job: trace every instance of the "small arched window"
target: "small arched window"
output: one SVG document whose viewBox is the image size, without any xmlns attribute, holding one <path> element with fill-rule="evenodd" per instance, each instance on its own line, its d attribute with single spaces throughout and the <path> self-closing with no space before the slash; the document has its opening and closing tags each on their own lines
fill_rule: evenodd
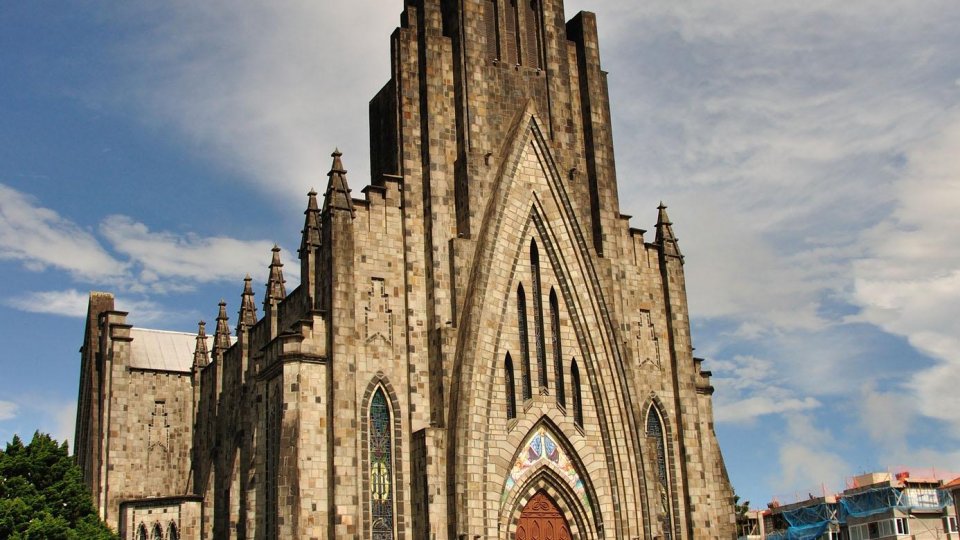
<svg viewBox="0 0 960 540">
<path fill-rule="evenodd" d="M 673 524 L 671 505 L 672 496 L 670 488 L 670 480 L 668 458 L 666 450 L 666 442 L 662 419 L 658 409 L 651 404 L 647 416 L 646 435 L 653 440 L 655 448 L 657 477 L 659 484 L 659 502 L 663 531 L 663 539 L 671 540 L 672 536 Z"/>
<path fill-rule="evenodd" d="M 137 540 L 148 540 L 148 536 L 147 529 L 145 525 L 141 523 L 138 529 L 137 534 Z"/>
<path fill-rule="evenodd" d="M 394 447 L 392 413 L 384 388 L 379 386 L 373 394 L 369 406 L 368 426 L 369 430 L 369 468 L 370 472 L 369 495 L 371 511 L 371 527 L 372 537 L 379 540 L 392 540 L 394 536 L 394 498 L 393 465 Z"/>
<path fill-rule="evenodd" d="M 507 418 L 510 419 L 516 418 L 516 401 L 515 390 L 514 371 L 512 359 L 509 353 L 507 353 L 504 365 L 504 373 L 507 413 Z"/>
<path fill-rule="evenodd" d="M 158 523 L 156 523 L 153 528 L 152 540 L 163 540 L 163 533 L 161 525 Z"/>
<path fill-rule="evenodd" d="M 526 300 L 524 290 L 521 283 L 517 290 L 517 303 L 518 315 L 519 337 L 521 353 L 521 378 L 523 400 L 532 398 L 532 388 L 530 368 L 530 357 L 528 336 L 527 319 Z"/>
<path fill-rule="evenodd" d="M 571 363 L 571 384 L 574 418 L 575 424 L 582 428 L 583 426 L 583 412 L 580 373 L 575 358 Z"/>
<path fill-rule="evenodd" d="M 535 240 L 531 240 L 530 247 L 530 254 L 531 268 L 533 280 L 533 298 L 535 322 L 535 338 L 538 374 L 538 381 L 541 393 L 546 393 L 548 386 L 548 378 L 545 351 L 544 318 L 543 316 L 541 286 L 540 265 L 538 249 Z"/>
<path fill-rule="evenodd" d="M 549 300 L 550 304 L 551 328 L 551 337 L 553 352 L 553 356 L 555 371 L 555 382 L 557 403 L 564 408 L 566 407 L 564 377 L 563 370 L 562 349 L 560 335 L 560 324 L 558 300 L 555 289 L 551 288 Z"/>
<path fill-rule="evenodd" d="M 177 527 L 175 523 L 171 522 L 168 527 L 168 540 L 179 540 L 179 536 Z"/>
</svg>

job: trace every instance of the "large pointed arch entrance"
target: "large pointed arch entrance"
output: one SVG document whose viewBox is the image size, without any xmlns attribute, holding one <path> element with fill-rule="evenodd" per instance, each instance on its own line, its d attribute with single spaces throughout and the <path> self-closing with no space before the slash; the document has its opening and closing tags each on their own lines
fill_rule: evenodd
<svg viewBox="0 0 960 540">
<path fill-rule="evenodd" d="M 546 493 L 541 490 L 534 495 L 527 503 L 524 508 L 517 524 L 515 540 L 571 540 L 571 536 L 568 523 L 560 509 Z"/>
</svg>

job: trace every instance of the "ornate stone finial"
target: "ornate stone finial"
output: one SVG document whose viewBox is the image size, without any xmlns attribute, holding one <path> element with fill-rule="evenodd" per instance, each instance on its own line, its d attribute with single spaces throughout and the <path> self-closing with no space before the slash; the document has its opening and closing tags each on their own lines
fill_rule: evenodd
<svg viewBox="0 0 960 540">
<path fill-rule="evenodd" d="M 680 258 L 682 262 L 683 257 L 679 249 L 678 243 L 673 231 L 671 222 L 666 210 L 667 206 L 661 201 L 658 207 L 658 218 L 656 226 L 656 236 L 655 243 L 660 246 L 665 255 Z"/>
<path fill-rule="evenodd" d="M 266 295 L 264 301 L 266 307 L 272 300 L 278 302 L 284 299 L 286 295 L 282 270 L 283 265 L 280 259 L 280 248 L 275 244 L 272 250 L 272 260 L 269 269 L 270 271 L 268 281 L 266 284 Z"/>
<path fill-rule="evenodd" d="M 341 158 L 342 155 L 337 148 L 332 154 L 333 160 L 332 166 L 328 174 L 329 179 L 327 188 L 325 193 L 324 208 L 324 212 L 328 212 L 332 210 L 338 210 L 349 211 L 353 215 L 354 209 L 346 177 L 347 172 L 342 163 Z"/>
<path fill-rule="evenodd" d="M 238 315 L 237 336 L 245 329 L 248 329 L 255 325 L 257 321 L 256 307 L 254 301 L 254 294 L 252 286 L 252 278 L 248 273 L 244 279 L 244 288 L 241 297 L 241 306 Z"/>
<path fill-rule="evenodd" d="M 320 245 L 321 238 L 320 221 L 320 213 L 317 198 L 317 192 L 311 188 L 308 194 L 308 204 L 305 213 L 305 221 L 302 233 L 301 245 L 298 254 L 301 260 L 308 255 L 310 250 Z"/>
<path fill-rule="evenodd" d="M 207 345 L 207 337 L 205 331 L 205 322 L 201 320 L 198 324 L 198 332 L 196 337 L 196 341 L 193 365 L 194 370 L 202 369 L 204 367 L 208 364 L 209 360 Z"/>
<path fill-rule="evenodd" d="M 224 351 L 230 347 L 230 333 L 228 325 L 228 318 L 226 310 L 226 303 L 222 298 L 218 304 L 219 310 L 217 318 L 217 325 L 214 340 L 214 351 L 215 353 Z"/>
</svg>

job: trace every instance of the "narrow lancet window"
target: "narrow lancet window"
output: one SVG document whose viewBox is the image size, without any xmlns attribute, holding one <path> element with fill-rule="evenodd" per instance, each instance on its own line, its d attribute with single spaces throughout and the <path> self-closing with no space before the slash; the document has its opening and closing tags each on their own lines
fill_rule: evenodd
<svg viewBox="0 0 960 540">
<path fill-rule="evenodd" d="M 581 386 L 581 382 L 580 375 L 576 360 L 574 359 L 571 364 L 571 384 L 574 418 L 575 424 L 582 428 L 583 426 L 583 412 Z"/>
<path fill-rule="evenodd" d="M 541 393 L 546 393 L 548 386 L 548 381 L 545 348 L 544 319 L 543 315 L 542 302 L 540 268 L 538 249 L 535 241 L 531 239 L 530 252 L 531 267 L 533 278 L 533 285 L 535 325 L 536 349 L 538 376 L 538 380 Z"/>
<path fill-rule="evenodd" d="M 394 536 L 393 442 L 392 425 L 392 415 L 386 395 L 382 387 L 378 387 L 372 396 L 369 408 L 369 450 L 371 525 L 372 538 L 376 540 L 392 540 Z"/>
<path fill-rule="evenodd" d="M 670 502 L 672 498 L 670 490 L 670 481 L 663 425 L 659 412 L 652 404 L 647 417 L 646 435 L 652 439 L 655 447 L 657 477 L 659 485 L 659 504 L 663 530 L 663 539 L 671 540 L 673 527 L 672 513 L 670 507 Z"/>
<path fill-rule="evenodd" d="M 515 390 L 514 371 L 512 359 L 509 353 L 506 356 L 504 368 L 505 372 L 504 373 L 507 411 L 507 418 L 510 419 L 516 418 L 516 397 Z"/>
<path fill-rule="evenodd" d="M 163 532 L 160 524 L 158 523 L 156 524 L 155 524 L 153 529 L 152 540 L 163 540 Z"/>
<path fill-rule="evenodd" d="M 523 64 L 532 67 L 541 68 L 542 45 L 540 29 L 540 6 L 538 0 L 522 0 L 524 7 L 524 11 Z"/>
<path fill-rule="evenodd" d="M 506 9 L 505 25 L 506 27 L 504 43 L 505 53 L 505 59 L 510 65 L 519 64 L 520 60 L 518 54 L 518 42 L 519 38 L 518 25 L 517 0 L 509 0 L 509 4 Z"/>
<path fill-rule="evenodd" d="M 168 528 L 168 540 L 179 540 L 179 535 L 177 527 L 175 523 L 171 521 Z"/>
<path fill-rule="evenodd" d="M 495 0 L 485 0 L 483 9 L 484 29 L 486 44 L 486 54 L 488 60 L 495 60 L 499 58 L 498 51 L 498 34 L 497 30 L 498 22 L 498 14 L 497 5 Z"/>
<path fill-rule="evenodd" d="M 524 290 L 522 284 L 518 286 L 517 297 L 519 336 L 521 352 L 521 379 L 523 398 L 524 400 L 532 398 L 532 386 L 530 368 L 530 359 L 527 322 L 526 306 L 526 302 Z"/>
<path fill-rule="evenodd" d="M 550 304 L 551 326 L 551 332 L 555 376 L 556 396 L 558 405 L 564 408 L 566 407 L 565 396 L 565 390 L 563 370 L 562 349 L 560 337 L 560 327 L 559 308 L 557 296 L 555 290 L 551 288 L 549 300 Z"/>
</svg>

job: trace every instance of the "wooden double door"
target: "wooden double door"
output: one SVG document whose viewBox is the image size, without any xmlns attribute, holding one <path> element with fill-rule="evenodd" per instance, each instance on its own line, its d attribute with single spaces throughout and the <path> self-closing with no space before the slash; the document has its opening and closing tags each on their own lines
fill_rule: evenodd
<svg viewBox="0 0 960 540">
<path fill-rule="evenodd" d="M 554 502 L 547 494 L 540 490 L 527 504 L 522 512 L 516 530 L 515 540 L 571 540 L 568 522 Z"/>
</svg>

